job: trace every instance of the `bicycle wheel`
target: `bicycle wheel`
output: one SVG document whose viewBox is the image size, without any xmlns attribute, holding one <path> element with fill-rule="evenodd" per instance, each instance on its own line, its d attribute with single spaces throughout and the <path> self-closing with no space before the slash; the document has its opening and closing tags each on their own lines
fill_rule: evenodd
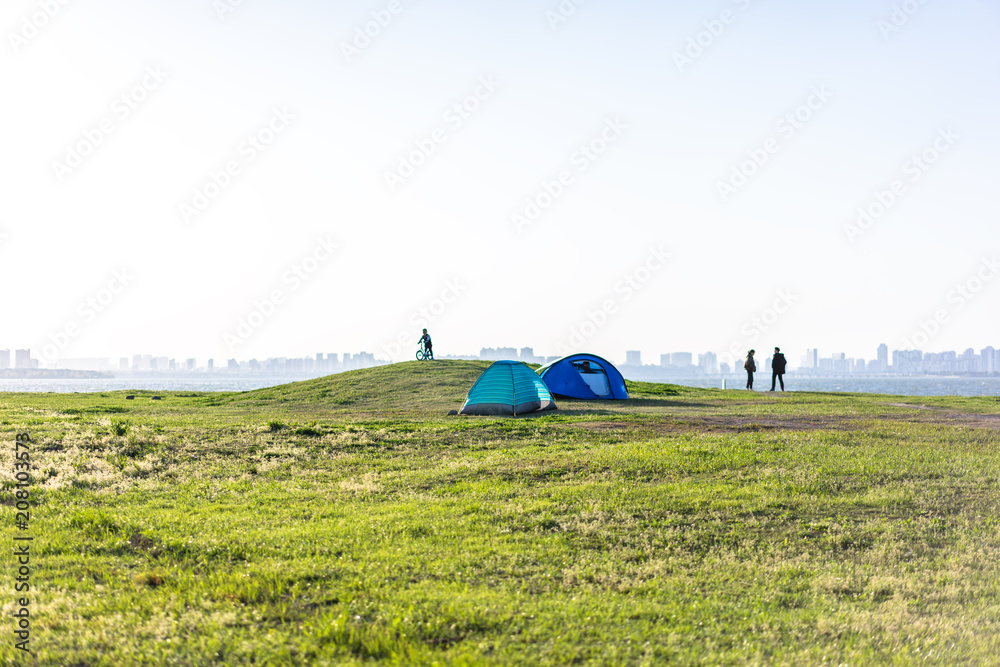
<svg viewBox="0 0 1000 667">
<path fill-rule="evenodd" d="M 416 359 L 421 361 L 425 359 L 425 355 L 423 350 L 418 350 L 416 353 Z"/>
</svg>

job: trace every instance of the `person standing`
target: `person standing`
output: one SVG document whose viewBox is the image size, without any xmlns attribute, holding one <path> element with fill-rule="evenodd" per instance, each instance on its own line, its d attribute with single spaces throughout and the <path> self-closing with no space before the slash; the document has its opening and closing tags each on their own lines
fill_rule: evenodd
<svg viewBox="0 0 1000 667">
<path fill-rule="evenodd" d="M 781 390 L 784 391 L 783 374 L 785 373 L 786 365 L 786 360 L 784 355 L 780 351 L 780 347 L 775 347 L 772 359 L 772 386 L 770 391 L 775 391 L 775 385 L 776 381 L 780 382 Z"/>
<path fill-rule="evenodd" d="M 756 370 L 756 366 L 754 358 L 755 350 L 751 349 L 749 351 L 744 364 L 744 368 L 747 372 L 747 384 L 746 388 L 749 390 L 753 390 L 753 375 Z"/>
</svg>

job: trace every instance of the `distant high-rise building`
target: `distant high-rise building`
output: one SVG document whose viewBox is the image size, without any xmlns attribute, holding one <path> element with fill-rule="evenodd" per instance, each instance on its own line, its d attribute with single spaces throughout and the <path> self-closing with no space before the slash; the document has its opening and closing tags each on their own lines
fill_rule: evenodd
<svg viewBox="0 0 1000 667">
<path fill-rule="evenodd" d="M 671 365 L 678 367 L 685 367 L 693 365 L 693 357 L 692 353 L 684 352 L 671 353 Z"/>
<path fill-rule="evenodd" d="M 75 358 L 67 359 L 59 359 L 57 363 L 60 368 L 74 370 L 85 370 L 108 371 L 112 370 L 112 364 L 108 358 Z"/>
<path fill-rule="evenodd" d="M 626 366 L 641 366 L 641 351 L 626 351 Z"/>
<path fill-rule="evenodd" d="M 518 360 L 518 353 L 515 348 L 507 347 L 502 347 L 500 348 L 482 348 L 480 352 L 479 358 L 485 360 L 491 360 L 495 361 L 500 360 Z"/>
<path fill-rule="evenodd" d="M 185 361 L 185 370 L 189 372 L 196 370 L 196 358 L 190 358 Z"/>
<path fill-rule="evenodd" d="M 812 348 L 806 350 L 806 352 L 803 358 L 803 368 L 808 369 L 819 369 L 819 364 L 818 349 Z"/>
<path fill-rule="evenodd" d="M 833 372 L 839 374 L 846 374 L 851 372 L 853 365 L 853 359 L 847 358 L 845 353 L 838 353 L 833 355 Z"/>
<path fill-rule="evenodd" d="M 31 364 L 30 349 L 15 350 L 15 368 L 20 369 L 27 369 L 31 368 Z"/>
<path fill-rule="evenodd" d="M 966 349 L 958 360 L 957 368 L 955 370 L 968 373 L 975 373 L 980 372 L 980 359 L 972 348 Z"/>
<path fill-rule="evenodd" d="M 698 366 L 705 374 L 717 374 L 718 370 L 718 362 L 717 355 L 713 352 L 707 352 L 703 354 L 699 354 Z"/>
<path fill-rule="evenodd" d="M 207 363 L 207 369 L 210 373 L 214 371 L 214 357 L 213 359 L 209 359 Z"/>
<path fill-rule="evenodd" d="M 904 351 L 896 350 L 892 350 L 892 363 L 893 371 L 899 373 L 911 373 L 918 372 L 921 368 L 923 357 L 923 353 L 918 350 L 908 350 Z"/>
<path fill-rule="evenodd" d="M 671 355 L 668 353 L 660 355 L 660 367 L 669 367 L 671 364 Z"/>
<path fill-rule="evenodd" d="M 994 374 L 998 372 L 997 356 L 997 352 L 991 345 L 981 350 L 981 358 L 982 372 L 990 374 Z M 0 351 L 0 363 L 2 363 L 2 351 Z"/>
<path fill-rule="evenodd" d="M 0 369 L 6 369 L 10 368 L 10 349 L 5 349 L 0 351 Z"/>
<path fill-rule="evenodd" d="M 877 359 L 880 372 L 885 372 L 888 370 L 889 360 L 888 346 L 883 343 L 878 346 L 877 351 Z"/>
</svg>

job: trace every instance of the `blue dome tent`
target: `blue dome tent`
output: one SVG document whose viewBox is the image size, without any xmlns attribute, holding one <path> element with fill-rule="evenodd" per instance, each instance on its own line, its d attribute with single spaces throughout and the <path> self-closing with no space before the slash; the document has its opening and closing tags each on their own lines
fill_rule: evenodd
<svg viewBox="0 0 1000 667">
<path fill-rule="evenodd" d="M 478 379 L 470 391 L 466 403 L 458 414 L 469 415 L 515 416 L 537 411 L 553 410 L 557 409 L 550 392 L 541 378 L 522 362 L 514 361 L 496 361 Z"/>
<path fill-rule="evenodd" d="M 571 398 L 586 399 L 629 399 L 624 378 L 614 365 L 601 357 L 591 354 L 582 353 L 567 356 L 542 367 L 537 371 L 552 394 Z"/>
</svg>

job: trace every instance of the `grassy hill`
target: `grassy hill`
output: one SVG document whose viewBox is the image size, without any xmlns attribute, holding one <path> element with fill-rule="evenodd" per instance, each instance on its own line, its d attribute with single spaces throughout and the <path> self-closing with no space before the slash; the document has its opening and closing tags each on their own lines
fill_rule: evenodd
<svg viewBox="0 0 1000 667">
<path fill-rule="evenodd" d="M 294 410 L 327 410 L 339 413 L 431 413 L 461 408 L 471 387 L 479 376 L 491 364 L 481 361 L 454 361 L 424 362 L 413 361 L 348 372 L 316 379 L 248 392 L 232 400 L 236 403 L 248 406 L 260 406 L 285 405 Z"/>
<path fill-rule="evenodd" d="M 450 417 L 487 363 L 441 361 L 392 365 L 245 393 L 150 392 L 83 394 L 0 394 L 4 503 L 13 506 L 15 433 L 31 434 L 31 519 L 26 532 L 4 522 L 4 539 L 32 535 L 31 657 L 17 654 L 10 640 L 0 645 L 0 664 L 74 665 L 413 664 L 991 664 L 1000 653 L 1000 400 L 808 393 L 766 394 L 630 382 L 630 402 L 559 401 L 559 412 L 515 418 Z M 11 556 L 2 560 L 3 577 L 12 583 L 18 565 Z M 16 608 L 12 585 L 3 601 L 5 615 Z"/>
</svg>

